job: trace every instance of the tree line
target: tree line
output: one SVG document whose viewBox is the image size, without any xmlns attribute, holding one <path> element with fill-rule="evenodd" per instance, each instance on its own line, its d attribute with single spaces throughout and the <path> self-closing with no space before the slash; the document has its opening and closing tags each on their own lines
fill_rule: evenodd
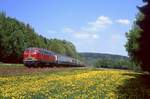
<svg viewBox="0 0 150 99">
<path fill-rule="evenodd" d="M 139 70 L 140 68 L 135 65 L 134 62 L 133 62 L 128 58 L 130 57 L 119 55 L 108 54 L 100 53 L 79 53 L 83 58 L 84 56 L 85 61 L 89 66 L 90 67 L 103 68 L 107 68 L 122 69 L 128 69 Z"/>
<path fill-rule="evenodd" d="M 99 58 L 101 59 L 97 59 L 94 64 L 94 67 L 99 68 L 106 68 L 121 69 L 127 69 L 138 70 L 141 69 L 137 67 L 133 62 L 128 59 L 121 59 L 113 60 L 115 59 L 101 58 L 103 59 Z"/>
<path fill-rule="evenodd" d="M 23 51 L 27 48 L 31 47 L 35 47 L 44 48 L 55 52 L 61 54 L 76 58 L 79 58 L 79 54 L 78 56 L 75 46 L 70 42 L 65 40 L 52 39 L 49 39 L 40 35 L 37 33 L 35 31 L 29 24 L 26 24 L 17 20 L 17 19 L 6 16 L 7 15 L 3 12 L 0 12 L 0 62 L 15 63 L 21 63 L 22 61 Z"/>
</svg>

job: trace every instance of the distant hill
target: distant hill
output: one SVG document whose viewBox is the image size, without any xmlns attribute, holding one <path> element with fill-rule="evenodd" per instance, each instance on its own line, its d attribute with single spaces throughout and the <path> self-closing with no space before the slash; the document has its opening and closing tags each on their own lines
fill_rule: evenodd
<svg viewBox="0 0 150 99">
<path fill-rule="evenodd" d="M 126 56 L 117 55 L 111 54 L 97 53 L 93 53 L 86 52 L 82 53 L 78 53 L 86 60 L 84 61 L 90 65 L 92 65 L 99 59 L 103 59 L 114 60 L 114 61 L 122 59 L 123 60 L 128 60 L 130 59 Z"/>
</svg>

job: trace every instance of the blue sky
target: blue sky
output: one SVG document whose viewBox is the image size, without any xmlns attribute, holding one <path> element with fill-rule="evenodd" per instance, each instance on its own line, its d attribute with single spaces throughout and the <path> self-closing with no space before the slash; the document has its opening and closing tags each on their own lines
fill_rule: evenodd
<svg viewBox="0 0 150 99">
<path fill-rule="evenodd" d="M 7 15 L 15 18 L 23 22 L 28 23 L 34 28 L 37 33 L 42 35 L 48 38 L 53 38 L 64 39 L 70 41 L 75 45 L 78 52 L 89 52 L 108 53 L 122 55 L 127 55 L 127 52 L 125 50 L 124 45 L 126 41 L 125 32 L 129 31 L 132 25 L 132 23 L 138 11 L 136 7 L 137 6 L 142 4 L 142 0 L 0 0 L 0 11 L 4 11 Z"/>
</svg>

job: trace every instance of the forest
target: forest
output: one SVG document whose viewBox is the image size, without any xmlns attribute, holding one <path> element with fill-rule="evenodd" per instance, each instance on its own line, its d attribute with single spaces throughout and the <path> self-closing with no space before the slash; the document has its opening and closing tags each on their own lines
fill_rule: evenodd
<svg viewBox="0 0 150 99">
<path fill-rule="evenodd" d="M 44 48 L 55 52 L 60 54 L 65 55 L 72 57 L 77 58 L 80 56 L 78 55 L 74 45 L 70 42 L 65 40 L 51 39 L 49 39 L 40 35 L 36 32 L 35 31 L 31 26 L 31 25 L 21 22 L 14 18 L 12 18 L 8 16 L 3 12 L 0 12 L 0 62 L 11 63 L 22 63 L 22 54 L 25 49 L 31 47 L 35 47 Z"/>
</svg>

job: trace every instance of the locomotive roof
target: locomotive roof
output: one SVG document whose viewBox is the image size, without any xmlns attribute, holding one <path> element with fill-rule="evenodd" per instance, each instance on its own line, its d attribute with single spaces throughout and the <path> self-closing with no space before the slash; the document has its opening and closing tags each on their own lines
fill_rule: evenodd
<svg viewBox="0 0 150 99">
<path fill-rule="evenodd" d="M 54 52 L 48 50 L 43 48 L 31 47 L 26 49 L 27 50 L 39 50 L 46 51 L 54 53 Z"/>
<path fill-rule="evenodd" d="M 26 49 L 27 50 L 33 50 L 31 49 L 36 50 L 43 49 L 43 48 L 31 47 Z"/>
</svg>

